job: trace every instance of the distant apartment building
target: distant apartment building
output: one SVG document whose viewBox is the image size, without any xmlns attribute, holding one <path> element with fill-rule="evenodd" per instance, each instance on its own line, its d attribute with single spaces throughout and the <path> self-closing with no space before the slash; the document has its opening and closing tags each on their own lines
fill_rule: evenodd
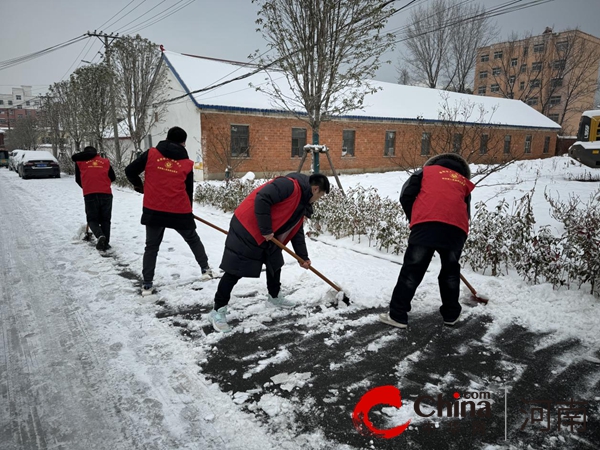
<svg viewBox="0 0 600 450">
<path fill-rule="evenodd" d="M 575 135 L 581 112 L 594 108 L 594 97 L 598 90 L 598 79 L 600 64 L 600 39 L 579 30 L 572 30 L 556 33 L 547 27 L 543 34 L 499 43 L 478 49 L 477 61 L 475 71 L 474 94 L 508 98 L 521 100 L 562 126 L 563 135 Z"/>
<path fill-rule="evenodd" d="M 35 97 L 32 93 L 32 86 L 22 86 L 20 87 L 12 87 L 12 94 L 6 94 L 0 93 L 0 128 L 10 129 L 14 126 L 17 120 L 26 117 L 36 117 L 40 104 L 39 98 Z"/>
</svg>

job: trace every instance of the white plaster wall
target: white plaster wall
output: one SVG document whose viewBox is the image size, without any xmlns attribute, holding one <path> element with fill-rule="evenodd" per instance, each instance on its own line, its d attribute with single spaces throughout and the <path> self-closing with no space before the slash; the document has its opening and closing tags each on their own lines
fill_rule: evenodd
<svg viewBox="0 0 600 450">
<path fill-rule="evenodd" d="M 194 168 L 194 177 L 195 181 L 203 181 L 203 158 L 201 142 L 201 137 L 200 114 L 199 110 L 189 98 L 186 98 L 167 103 L 167 110 L 160 122 L 155 124 L 151 131 L 152 146 L 154 146 L 160 141 L 165 139 L 167 132 L 171 127 L 178 126 L 184 129 L 188 134 L 186 146 L 189 156 L 195 163 Z M 168 83 L 167 98 L 173 98 L 185 94 L 184 89 L 170 70 L 167 73 Z"/>
</svg>

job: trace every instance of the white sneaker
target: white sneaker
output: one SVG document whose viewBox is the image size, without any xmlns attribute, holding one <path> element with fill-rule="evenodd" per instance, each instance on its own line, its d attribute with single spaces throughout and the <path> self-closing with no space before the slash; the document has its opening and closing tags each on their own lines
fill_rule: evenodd
<svg viewBox="0 0 600 450">
<path fill-rule="evenodd" d="M 274 298 L 269 293 L 268 298 L 268 302 L 273 306 L 280 308 L 284 308 L 288 309 L 296 307 L 295 302 L 291 301 L 280 295 L 280 296 Z"/>
<path fill-rule="evenodd" d="M 231 331 L 232 329 L 227 322 L 226 313 L 227 315 L 227 306 L 223 306 L 218 310 L 213 309 L 209 314 L 209 319 L 215 330 L 219 332 L 226 333 Z"/>
<path fill-rule="evenodd" d="M 455 325 L 458 321 L 460 317 L 455 320 L 453 321 L 444 321 L 444 325 L 447 326 L 451 327 Z"/>
<path fill-rule="evenodd" d="M 207 281 L 212 279 L 216 276 L 211 268 L 205 268 L 207 269 L 202 269 L 202 274 L 200 278 L 201 281 Z"/>
<path fill-rule="evenodd" d="M 141 292 L 142 297 L 143 296 L 147 296 L 151 295 L 155 293 L 155 290 L 152 283 L 148 283 L 150 284 L 143 284 Z"/>
<path fill-rule="evenodd" d="M 398 322 L 394 320 L 390 317 L 389 313 L 383 313 L 378 316 L 379 321 L 398 328 L 403 329 L 407 328 L 408 326 L 407 324 Z"/>
</svg>

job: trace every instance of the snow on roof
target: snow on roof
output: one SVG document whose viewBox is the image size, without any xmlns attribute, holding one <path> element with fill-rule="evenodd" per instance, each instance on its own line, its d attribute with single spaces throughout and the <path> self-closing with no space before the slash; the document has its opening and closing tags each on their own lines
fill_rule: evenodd
<svg viewBox="0 0 600 450">
<path fill-rule="evenodd" d="M 490 123 L 515 127 L 542 128 L 560 129 L 560 125 L 535 110 L 521 101 L 495 97 L 479 96 L 371 80 L 369 84 L 382 89 L 366 97 L 362 109 L 349 112 L 341 117 L 367 120 L 371 119 L 439 121 L 442 107 L 445 103 L 451 108 L 469 104 L 477 105 L 469 117 L 461 117 L 458 121 L 477 123 Z M 215 108 L 231 110 L 264 112 L 269 111 L 282 111 L 281 107 L 276 106 L 268 95 L 249 86 L 266 86 L 266 72 L 276 82 L 283 83 L 280 87 L 284 92 L 291 93 L 285 77 L 278 71 L 263 71 L 243 79 L 203 92 L 192 94 L 196 105 L 201 108 Z M 188 92 L 199 90 L 240 76 L 257 70 L 255 66 L 181 54 L 164 50 L 165 59 L 175 76 Z M 479 104 L 484 110 L 483 119 L 479 121 L 480 111 Z"/>
<path fill-rule="evenodd" d="M 130 132 L 129 127 L 127 121 L 124 119 L 118 122 L 118 132 L 119 138 L 130 138 Z M 105 139 L 110 139 L 114 138 L 113 127 L 111 123 L 104 132 L 102 137 Z"/>
</svg>

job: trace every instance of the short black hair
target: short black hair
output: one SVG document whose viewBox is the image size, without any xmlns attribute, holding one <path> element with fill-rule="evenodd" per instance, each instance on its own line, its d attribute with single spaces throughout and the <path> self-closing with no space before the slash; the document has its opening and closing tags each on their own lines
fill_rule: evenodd
<svg viewBox="0 0 600 450">
<path fill-rule="evenodd" d="M 187 134 L 182 128 L 178 127 L 173 127 L 168 130 L 168 131 L 166 139 L 169 141 L 176 142 L 174 143 L 180 144 L 186 142 L 187 138 Z"/>
<path fill-rule="evenodd" d="M 328 195 L 330 191 L 330 184 L 328 178 L 324 175 L 319 173 L 317 174 L 312 174 L 309 179 L 309 182 L 311 186 L 318 186 L 320 191 L 324 191 Z"/>
</svg>

